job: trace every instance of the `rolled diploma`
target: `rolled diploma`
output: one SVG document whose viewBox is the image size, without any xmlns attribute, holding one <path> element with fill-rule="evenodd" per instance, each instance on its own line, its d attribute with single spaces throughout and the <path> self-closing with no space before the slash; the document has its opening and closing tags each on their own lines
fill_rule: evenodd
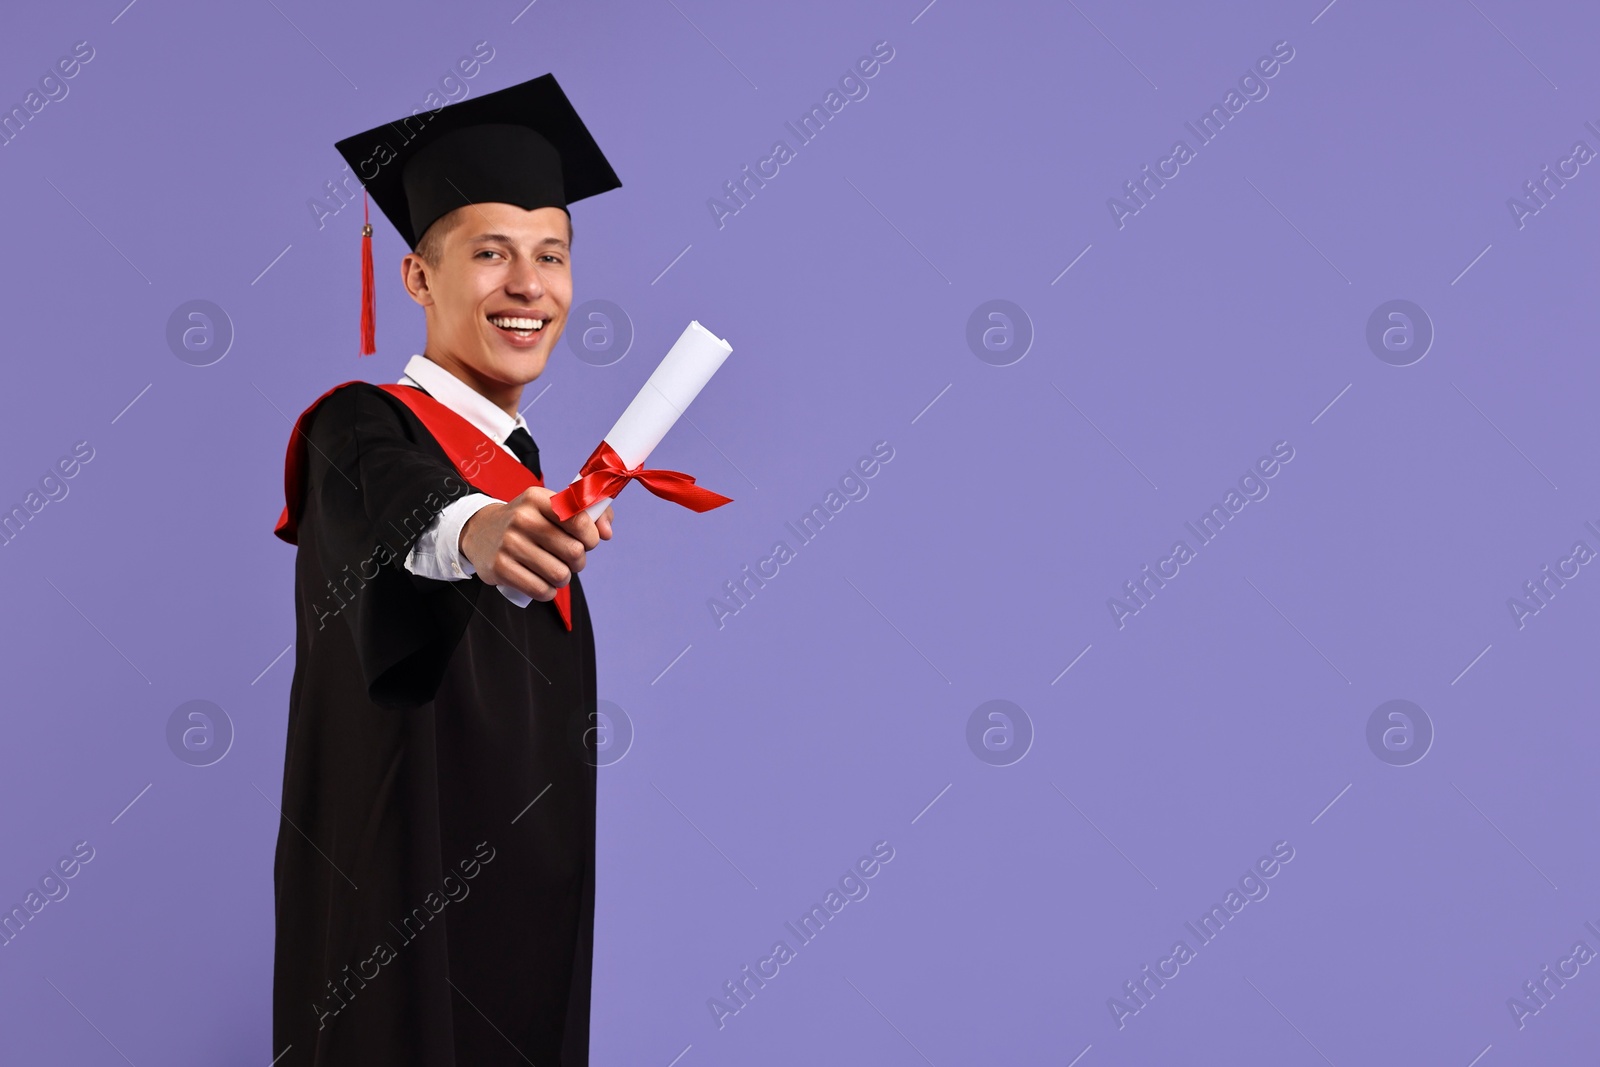
<svg viewBox="0 0 1600 1067">
<path fill-rule="evenodd" d="M 626 467 L 633 468 L 641 465 L 730 354 L 732 346 L 692 320 L 603 440 L 616 452 Z M 592 520 L 598 519 L 613 498 L 606 495 L 584 510 Z"/>
</svg>

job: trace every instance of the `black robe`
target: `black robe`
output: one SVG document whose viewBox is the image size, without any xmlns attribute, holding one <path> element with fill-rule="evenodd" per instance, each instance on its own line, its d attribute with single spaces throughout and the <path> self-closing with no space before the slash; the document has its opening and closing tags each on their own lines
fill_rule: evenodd
<svg viewBox="0 0 1600 1067">
<path fill-rule="evenodd" d="M 592 623 L 578 576 L 570 581 L 572 629 L 567 632 L 553 601 L 518 608 L 476 577 L 454 582 L 417 577 L 402 565 L 418 534 L 446 503 L 472 490 L 422 423 L 404 404 L 373 385 L 355 382 L 326 396 L 310 420 L 296 563 L 296 651 L 274 872 L 276 925 L 272 1054 L 278 1067 L 493 1067 L 501 1065 L 587 1065 L 593 937 L 596 767 L 590 729 L 597 711 Z"/>
</svg>

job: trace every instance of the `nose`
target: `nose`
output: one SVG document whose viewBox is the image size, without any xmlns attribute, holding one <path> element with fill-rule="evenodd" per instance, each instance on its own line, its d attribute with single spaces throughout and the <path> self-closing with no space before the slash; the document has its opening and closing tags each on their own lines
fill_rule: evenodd
<svg viewBox="0 0 1600 1067">
<path fill-rule="evenodd" d="M 536 260 L 518 257 L 511 265 L 507 275 L 505 287 L 508 294 L 525 297 L 531 300 L 536 300 L 544 296 L 543 278 Z"/>
</svg>

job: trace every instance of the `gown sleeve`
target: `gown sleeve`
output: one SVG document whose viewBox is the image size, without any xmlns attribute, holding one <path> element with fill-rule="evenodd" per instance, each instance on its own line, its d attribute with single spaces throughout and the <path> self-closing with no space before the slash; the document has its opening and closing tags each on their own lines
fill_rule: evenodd
<svg viewBox="0 0 1600 1067">
<path fill-rule="evenodd" d="M 370 701 L 398 711 L 414 708 L 433 700 L 448 661 L 469 620 L 484 583 L 475 579 L 451 582 L 408 572 L 403 563 L 420 535 L 449 503 L 473 491 L 420 423 L 395 399 L 369 383 L 354 383 L 332 393 L 320 403 L 308 430 L 307 537 L 316 559 L 314 579 L 327 587 L 303 590 L 312 603 L 312 632 L 337 623 L 348 628 Z"/>
</svg>

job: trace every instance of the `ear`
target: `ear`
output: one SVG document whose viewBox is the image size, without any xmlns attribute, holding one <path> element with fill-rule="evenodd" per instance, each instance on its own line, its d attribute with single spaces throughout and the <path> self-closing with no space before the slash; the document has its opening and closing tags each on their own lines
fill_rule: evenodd
<svg viewBox="0 0 1600 1067">
<path fill-rule="evenodd" d="M 413 252 L 404 256 L 400 264 L 403 283 L 408 293 L 415 302 L 425 307 L 432 306 L 435 301 L 431 291 L 429 267 L 422 257 Z"/>
</svg>

